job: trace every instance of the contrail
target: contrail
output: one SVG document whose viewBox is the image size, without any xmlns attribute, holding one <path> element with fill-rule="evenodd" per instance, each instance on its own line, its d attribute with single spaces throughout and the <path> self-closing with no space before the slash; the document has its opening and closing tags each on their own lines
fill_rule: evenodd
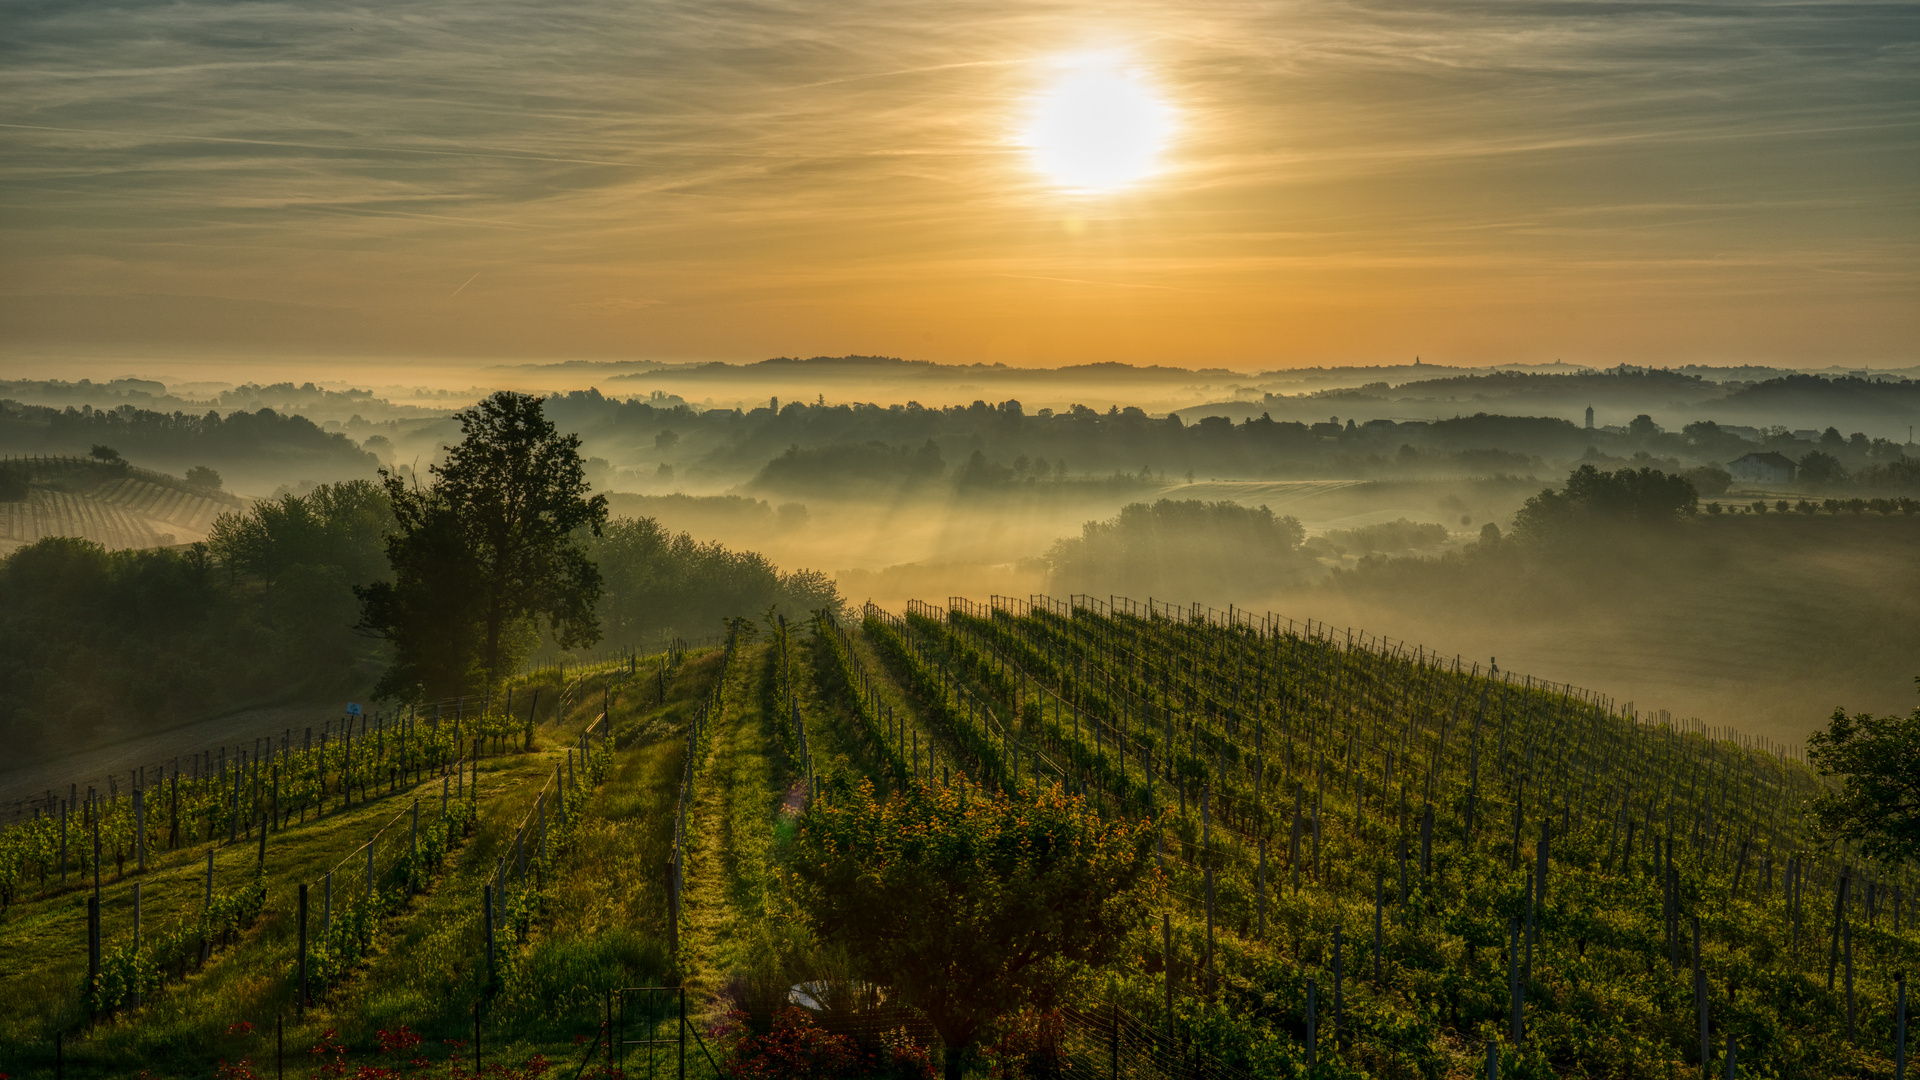
<svg viewBox="0 0 1920 1080">
<path fill-rule="evenodd" d="M 462 291 L 484 271 L 478 271 L 451 294 L 450 293 L 449 299 L 456 297 Z"/>
</svg>

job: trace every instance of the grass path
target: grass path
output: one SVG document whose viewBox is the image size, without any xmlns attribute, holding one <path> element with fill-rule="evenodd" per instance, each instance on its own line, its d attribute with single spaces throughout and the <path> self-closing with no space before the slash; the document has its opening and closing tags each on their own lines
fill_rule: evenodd
<svg viewBox="0 0 1920 1080">
<path fill-rule="evenodd" d="M 768 676 L 769 646 L 742 646 L 725 676 L 720 715 L 715 719 L 688 822 L 685 908 L 688 937 L 682 944 L 685 981 L 691 993 L 710 999 L 751 967 L 781 889 L 772 855 L 775 813 L 787 788 L 787 770 L 773 723 L 762 703 L 761 682 Z"/>
</svg>

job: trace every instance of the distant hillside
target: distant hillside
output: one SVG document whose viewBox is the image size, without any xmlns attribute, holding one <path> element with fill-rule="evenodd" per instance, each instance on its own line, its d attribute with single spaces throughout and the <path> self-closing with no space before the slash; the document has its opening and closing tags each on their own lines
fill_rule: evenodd
<svg viewBox="0 0 1920 1080">
<path fill-rule="evenodd" d="M 89 539 L 111 550 L 156 547 L 205 540 L 217 515 L 246 507 L 248 500 L 219 491 L 191 485 L 164 474 L 124 465 L 105 465 L 89 459 L 73 457 L 0 457 L 0 468 L 28 476 L 27 498 L 0 502 L 0 555 L 52 535 Z"/>
<path fill-rule="evenodd" d="M 183 474 L 195 466 L 212 467 L 225 478 L 227 488 L 265 493 L 280 485 L 371 478 L 380 461 L 342 434 L 327 432 L 304 416 L 279 414 L 269 409 L 195 415 L 182 412 L 165 413 L 126 405 L 111 409 L 77 408 L 57 409 L 0 400 L 0 453 L 31 455 L 85 455 L 96 445 L 105 445 L 152 468 Z"/>
</svg>

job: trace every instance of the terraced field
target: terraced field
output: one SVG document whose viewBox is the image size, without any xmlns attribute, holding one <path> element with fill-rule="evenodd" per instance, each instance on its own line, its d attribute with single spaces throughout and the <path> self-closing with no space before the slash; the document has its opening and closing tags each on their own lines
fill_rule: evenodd
<svg viewBox="0 0 1920 1080">
<path fill-rule="evenodd" d="M 92 498 L 173 528 L 179 542 L 204 539 L 219 515 L 240 508 L 240 501 L 231 497 L 196 494 L 177 487 L 168 487 L 135 477 L 107 481 L 88 493 Z"/>
<path fill-rule="evenodd" d="M 53 490 L 35 485 L 26 501 L 0 503 L 0 554 L 50 536 L 78 537 L 92 540 L 112 550 L 153 547 L 203 538 L 205 534 L 180 536 L 169 523 L 153 519 L 126 507 L 85 494 Z"/>
<path fill-rule="evenodd" d="M 182 544 L 205 540 L 219 514 L 245 508 L 245 500 L 227 494 L 190 488 L 174 479 L 136 469 L 100 476 L 98 467 L 78 458 L 29 458 L 0 463 L 25 470 L 32 481 L 26 501 L 0 503 L 0 555 L 48 536 L 67 536 L 91 540 L 111 550 Z"/>
<path fill-rule="evenodd" d="M 262 909 L 231 927 L 229 943 L 136 1006 L 84 1023 L 84 888 L 39 877 L 52 855 L 44 843 L 13 866 L 14 903 L 0 920 L 0 998 L 36 1002 L 0 1022 L 0 1072 L 50 1076 L 54 1033 L 66 1036 L 66 1075 L 118 1076 L 137 1062 L 158 1077 L 208 1076 L 217 1058 L 271 1062 L 270 1024 L 285 1022 L 289 1046 L 327 1048 L 314 1065 L 403 1065 L 384 1049 L 400 1029 L 423 1035 L 422 1068 L 463 1076 L 477 1019 L 488 1065 L 533 1062 L 676 1076 L 684 1046 L 687 1075 L 813 1075 L 746 1061 L 751 1029 L 790 1004 L 855 988 L 816 1023 L 857 1031 L 867 1008 L 939 1058 L 931 1028 L 882 994 L 888 977 L 814 934 L 795 871 L 821 791 L 831 807 L 861 786 L 904 800 L 1062 800 L 1150 832 L 1150 919 L 1129 931 L 1117 958 L 1076 975 L 967 1063 L 967 1076 L 1423 1078 L 1591 1076 L 1641 1080 L 1723 1074 L 1834 1080 L 1892 1076 L 1903 1052 L 1903 974 L 1920 956 L 1909 867 L 1881 865 L 1809 833 L 1801 806 L 1822 784 L 1794 754 L 1729 731 L 1622 712 L 1610 697 L 1316 624 L 1101 598 L 934 604 L 764 627 L 737 619 L 726 648 L 555 675 L 543 691 L 566 696 L 523 750 L 519 713 L 497 722 L 479 767 L 473 834 L 368 929 L 368 947 L 303 1016 L 296 1007 L 297 884 L 354 861 L 366 836 L 408 805 L 406 788 L 272 834 Z M 224 874 L 246 874 L 253 850 L 219 835 L 162 856 L 149 874 L 158 910 L 192 918 L 209 849 Z M 633 986 L 683 987 L 693 1023 L 664 1042 L 607 1047 L 605 1019 L 627 1040 Z M 134 875 L 108 863 L 108 924 L 122 947 Z M 423 825 L 447 778 L 421 777 Z M 605 711 L 615 734 L 605 745 L 579 737 Z M 565 818 L 552 850 L 527 838 Z M 585 790 L 559 810 L 544 793 Z"/>
</svg>

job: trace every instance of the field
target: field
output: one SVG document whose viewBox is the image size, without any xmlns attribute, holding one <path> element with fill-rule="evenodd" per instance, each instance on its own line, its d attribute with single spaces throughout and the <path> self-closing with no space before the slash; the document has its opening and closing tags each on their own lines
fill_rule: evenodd
<svg viewBox="0 0 1920 1080">
<path fill-rule="evenodd" d="M 724 648 L 539 673 L 457 721 L 382 717 L 355 767 L 337 737 L 322 754 L 291 738 L 278 803 L 209 764 L 189 834 L 153 851 L 145 873 L 103 856 L 102 921 L 110 970 L 144 970 L 128 952 L 133 885 L 166 948 L 139 1007 L 109 986 L 86 1022 L 88 869 L 59 884 L 41 825 L 0 834 L 9 899 L 0 932 L 0 1073 L 50 1077 L 58 1032 L 67 1075 L 207 1076 L 240 1058 L 272 1077 L 277 1021 L 294 1076 L 333 1064 L 466 1069 L 478 1009 L 484 1062 L 518 1067 L 540 1055 L 566 1075 L 609 1052 L 600 1040 L 611 999 L 624 1023 L 646 995 L 607 996 L 621 986 L 684 985 L 689 1002 L 688 1069 L 709 1076 L 734 1046 L 729 1010 L 763 1018 L 799 985 L 833 1003 L 863 976 L 833 943 L 813 940 L 789 867 L 816 793 L 866 785 L 908 799 L 962 781 L 1011 801 L 1059 788 L 1108 816 L 1157 823 L 1154 911 L 1115 964 L 1083 972 L 1053 1011 L 1011 1025 L 974 1066 L 982 1075 L 1467 1077 L 1497 1056 L 1503 1076 L 1722 1076 L 1730 1048 L 1742 1076 L 1891 1077 L 1897 977 L 1915 958 L 1909 876 L 1808 836 L 1798 807 L 1819 783 L 1794 755 L 1723 730 L 1625 714 L 1606 696 L 1379 640 L 1247 612 L 1039 598 L 925 606 L 762 627 L 741 620 Z M 314 1007 L 297 1010 L 299 885 L 309 886 L 309 919 L 331 867 L 336 929 Z M 424 855 L 403 841 L 417 795 L 421 834 L 452 838 Z M 895 1009 L 885 1019 L 939 1053 L 929 1029 Z M 872 1033 L 859 1008 L 841 1003 L 829 1026 Z M 248 839 L 255 804 L 284 825 Z M 381 828 L 372 890 L 362 848 Z M 124 837 L 126 793 L 104 819 Z M 342 807 L 338 778 L 354 768 L 354 802 Z M 660 1047 L 627 1047 L 632 1071 Z M 400 1026 L 426 1041 L 398 1049 Z"/>
<path fill-rule="evenodd" d="M 244 502 L 232 496 L 192 488 L 171 477 L 136 469 L 107 470 L 75 458 L 26 458 L 0 463 L 25 468 L 32 479 L 26 501 L 0 502 L 0 555 L 48 536 L 81 537 L 98 543 L 111 550 L 151 547 L 205 540 L 218 514 L 243 508 Z"/>
</svg>

